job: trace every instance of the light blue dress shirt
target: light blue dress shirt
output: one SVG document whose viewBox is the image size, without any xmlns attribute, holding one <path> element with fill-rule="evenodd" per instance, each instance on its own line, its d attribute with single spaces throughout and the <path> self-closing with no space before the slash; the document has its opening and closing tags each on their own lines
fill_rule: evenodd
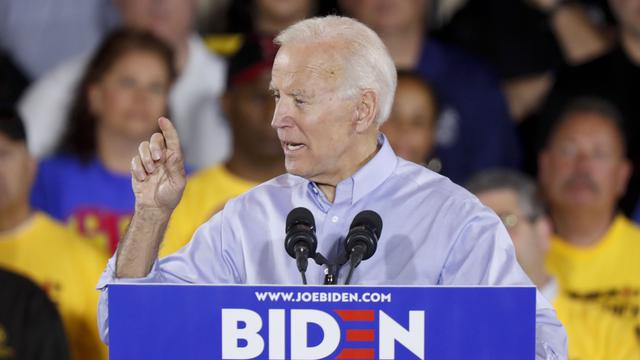
<svg viewBox="0 0 640 360">
<path fill-rule="evenodd" d="M 499 218 L 472 195 L 446 178 L 415 164 L 397 157 L 384 137 L 380 136 L 381 148 L 373 158 L 353 175 L 337 185 L 334 203 L 330 203 L 315 184 L 303 178 L 286 174 L 273 179 L 228 202 L 224 208 L 196 231 L 190 243 L 178 252 L 156 262 L 148 276 L 140 279 L 115 279 L 115 257 L 110 260 L 98 284 L 102 292 L 99 307 L 99 327 L 104 340 L 108 338 L 108 317 L 106 285 L 117 282 L 160 283 L 273 284 L 302 284 L 295 262 L 284 250 L 285 218 L 294 207 L 307 207 L 315 217 L 319 251 L 331 260 L 336 260 L 352 220 L 360 211 L 369 209 L 377 212 L 383 220 L 383 228 L 376 253 L 357 268 L 352 277 L 352 284 L 375 285 L 533 285 L 517 262 L 511 239 Z M 536 359 L 564 359 L 567 355 L 566 334 L 552 307 L 538 292 L 536 316 Z M 310 262 L 306 277 L 310 284 L 323 284 L 324 268 Z M 347 266 L 343 266 L 338 283 L 343 283 L 347 274 Z"/>
</svg>

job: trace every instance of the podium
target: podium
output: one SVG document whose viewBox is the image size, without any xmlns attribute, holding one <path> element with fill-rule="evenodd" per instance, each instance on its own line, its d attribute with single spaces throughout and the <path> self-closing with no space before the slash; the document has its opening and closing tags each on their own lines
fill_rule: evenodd
<svg viewBox="0 0 640 360">
<path fill-rule="evenodd" d="M 110 355 L 111 360 L 140 359 L 351 359 L 517 359 L 535 359 L 535 325 L 536 293 L 534 287 L 455 287 L 369 286 L 269 286 L 213 285 L 156 285 L 116 284 L 108 287 Z"/>
</svg>

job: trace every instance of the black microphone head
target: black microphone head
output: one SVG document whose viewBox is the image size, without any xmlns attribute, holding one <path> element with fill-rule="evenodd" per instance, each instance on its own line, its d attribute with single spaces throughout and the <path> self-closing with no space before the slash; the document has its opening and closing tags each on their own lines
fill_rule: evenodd
<svg viewBox="0 0 640 360">
<path fill-rule="evenodd" d="M 312 213 L 307 209 L 303 207 L 299 207 L 292 210 L 288 215 L 286 221 L 286 226 L 285 249 L 291 257 L 296 258 L 296 246 L 303 246 L 308 250 L 309 256 L 314 257 L 317 249 L 317 240 L 315 234 L 315 221 Z"/>
<path fill-rule="evenodd" d="M 350 255 L 356 245 L 364 246 L 365 250 L 362 260 L 365 260 L 371 257 L 375 252 L 377 248 L 377 243 L 381 234 L 382 226 L 382 219 L 377 213 L 371 210 L 366 210 L 357 214 L 351 224 L 350 229 L 345 242 L 346 253 Z"/>
<path fill-rule="evenodd" d="M 298 207 L 292 210 L 291 210 L 287 217 L 286 222 L 286 232 L 289 232 L 292 226 L 299 224 L 303 224 L 314 229 L 315 229 L 315 221 L 313 215 L 307 208 L 302 207 Z"/>
<path fill-rule="evenodd" d="M 378 240 L 381 234 L 382 226 L 382 220 L 378 213 L 374 211 L 370 210 L 366 210 L 357 214 L 349 228 L 353 228 L 359 226 L 366 226 L 373 230 Z"/>
</svg>

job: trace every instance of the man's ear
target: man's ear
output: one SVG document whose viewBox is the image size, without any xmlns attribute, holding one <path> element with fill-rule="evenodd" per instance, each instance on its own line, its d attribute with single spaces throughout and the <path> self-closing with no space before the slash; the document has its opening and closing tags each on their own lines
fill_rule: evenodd
<svg viewBox="0 0 640 360">
<path fill-rule="evenodd" d="M 25 164 L 27 173 L 26 174 L 27 179 L 24 180 L 28 182 L 28 188 L 31 189 L 35 180 L 37 174 L 38 168 L 38 163 L 35 157 L 30 154 L 26 143 L 24 148 L 25 154 Z"/>
<path fill-rule="evenodd" d="M 378 97 L 374 90 L 366 89 L 362 93 L 358 102 L 355 108 L 355 128 L 356 132 L 361 133 L 367 132 L 372 126 L 378 127 L 376 120 L 378 109 Z"/>
<path fill-rule="evenodd" d="M 627 187 L 633 168 L 632 164 L 628 159 L 624 159 L 617 172 L 617 190 L 618 196 L 623 196 L 626 191 Z"/>
</svg>

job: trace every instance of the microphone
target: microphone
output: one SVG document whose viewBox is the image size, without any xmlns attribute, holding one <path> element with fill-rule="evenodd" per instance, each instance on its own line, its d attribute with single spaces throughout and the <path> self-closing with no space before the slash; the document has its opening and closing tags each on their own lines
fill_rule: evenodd
<svg viewBox="0 0 640 360">
<path fill-rule="evenodd" d="M 303 284 L 307 285 L 306 274 L 309 257 L 315 257 L 317 246 L 317 241 L 315 233 L 315 221 L 311 212 L 307 209 L 303 207 L 299 207 L 292 210 L 287 216 L 286 223 L 285 249 L 290 256 L 296 259 L 296 264 L 302 278 Z"/>
<path fill-rule="evenodd" d="M 382 219 L 377 213 L 371 210 L 365 210 L 356 215 L 351 225 L 345 241 L 345 246 L 346 254 L 348 254 L 350 265 L 349 273 L 345 282 L 345 286 L 349 284 L 354 270 L 360 263 L 361 261 L 369 259 L 375 252 L 377 248 L 377 243 L 381 234 L 382 226 Z"/>
</svg>

